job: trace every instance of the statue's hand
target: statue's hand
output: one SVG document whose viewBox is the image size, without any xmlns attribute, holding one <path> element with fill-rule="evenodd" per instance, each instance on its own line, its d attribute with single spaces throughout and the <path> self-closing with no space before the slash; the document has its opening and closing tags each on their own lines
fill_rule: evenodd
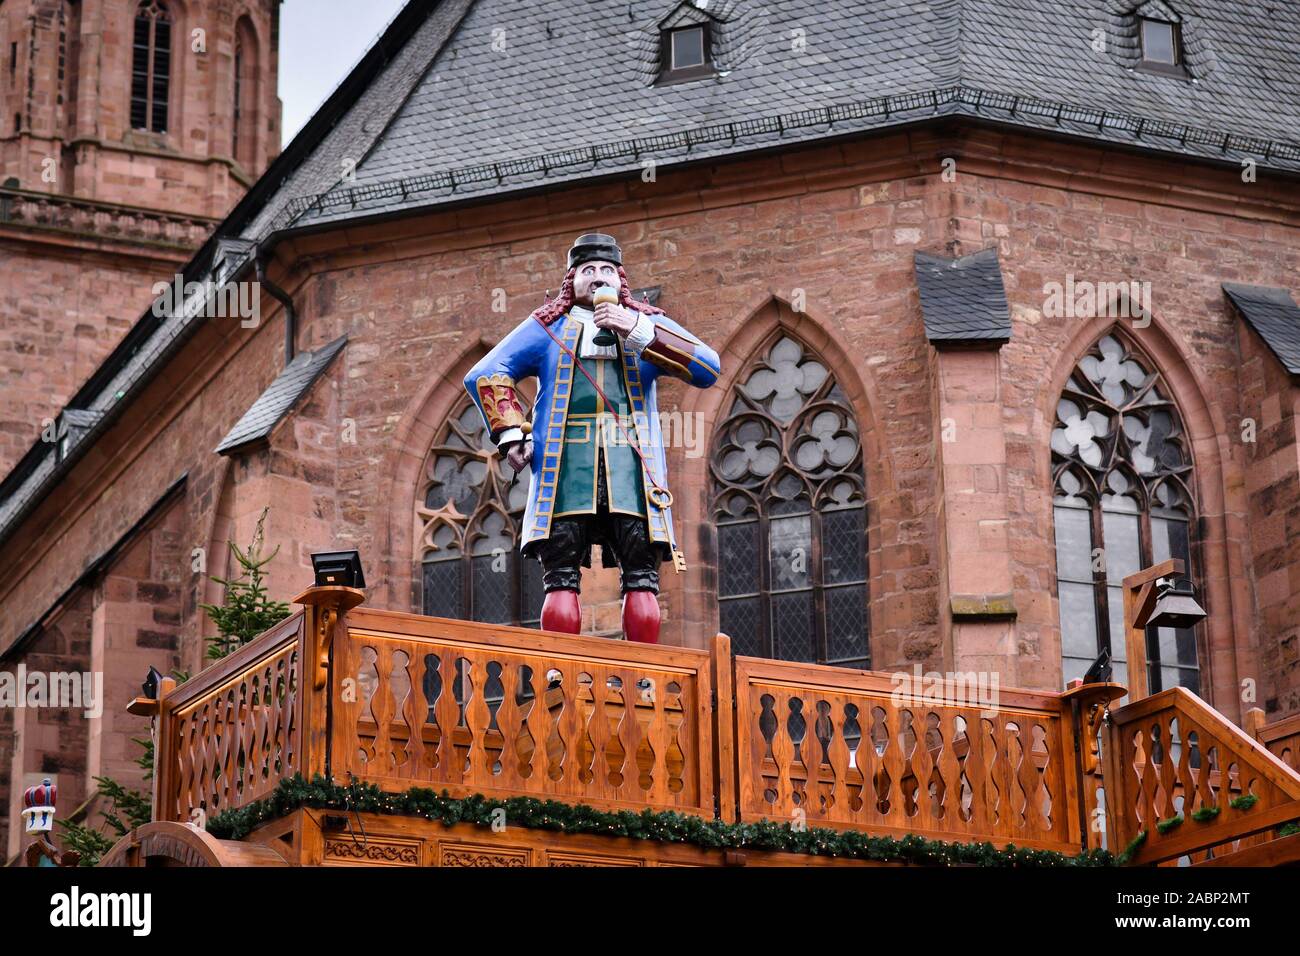
<svg viewBox="0 0 1300 956">
<path fill-rule="evenodd" d="M 603 303 L 595 307 L 594 314 L 594 323 L 598 328 L 609 329 L 624 337 L 635 327 L 637 319 L 636 314 L 616 303 Z"/>
<path fill-rule="evenodd" d="M 531 462 L 533 454 L 533 443 L 528 441 L 513 442 L 505 451 L 507 461 L 513 470 L 517 473 L 523 470 Z"/>
</svg>

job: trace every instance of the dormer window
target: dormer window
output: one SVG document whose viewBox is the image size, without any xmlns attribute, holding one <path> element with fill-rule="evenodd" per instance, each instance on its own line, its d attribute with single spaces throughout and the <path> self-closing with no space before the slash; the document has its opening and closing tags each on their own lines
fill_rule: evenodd
<svg viewBox="0 0 1300 956">
<path fill-rule="evenodd" d="M 1140 23 L 1140 34 L 1142 57 L 1141 68 L 1178 75 L 1185 75 L 1183 64 L 1180 33 L 1178 24 L 1153 18 L 1141 18 Z"/>
<path fill-rule="evenodd" d="M 715 71 L 712 63 L 711 36 L 708 22 L 664 30 L 661 34 L 661 68 L 659 80 L 660 84 L 700 78 L 713 75 Z"/>
</svg>

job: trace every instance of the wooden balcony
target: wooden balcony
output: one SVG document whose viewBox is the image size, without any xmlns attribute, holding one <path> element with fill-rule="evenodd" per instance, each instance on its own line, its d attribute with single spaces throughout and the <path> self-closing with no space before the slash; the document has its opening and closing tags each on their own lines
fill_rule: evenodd
<svg viewBox="0 0 1300 956">
<path fill-rule="evenodd" d="M 941 680 L 908 696 L 895 675 L 734 656 L 723 634 L 706 650 L 646 645 L 439 619 L 356 606 L 360 592 L 318 587 L 301 596 L 302 610 L 182 686 L 167 688 L 158 704 L 155 822 L 125 838 L 104 862 L 131 865 L 159 855 L 216 863 L 253 857 L 269 865 L 598 865 L 855 864 L 863 861 L 754 850 L 721 850 L 612 836 L 559 834 L 538 826 L 497 828 L 337 809 L 295 810 L 262 824 L 239 841 L 221 840 L 187 825 L 265 799 L 294 775 L 369 783 L 392 795 L 418 787 L 455 797 L 536 798 L 608 811 L 669 811 L 723 824 L 763 821 L 889 836 L 1053 850 L 1069 855 L 1104 846 L 1117 852 L 1146 834 L 1129 856 L 1132 864 L 1212 863 L 1277 840 L 1277 828 L 1300 817 L 1300 776 L 1259 741 L 1180 688 L 1106 712 L 1107 703 L 1125 693 L 1118 685 L 1090 685 L 1063 694 L 1002 688 L 995 702 L 969 700 L 968 686 Z M 1295 752 L 1290 729 L 1274 738 Z M 1182 811 L 1184 823 L 1157 828 Z"/>
</svg>

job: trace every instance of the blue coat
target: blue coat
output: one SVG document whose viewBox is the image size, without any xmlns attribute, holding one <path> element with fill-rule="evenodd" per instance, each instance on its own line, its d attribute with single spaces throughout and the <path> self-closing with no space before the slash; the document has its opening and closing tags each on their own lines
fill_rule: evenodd
<svg viewBox="0 0 1300 956">
<path fill-rule="evenodd" d="M 550 535 L 564 445 L 562 439 L 574 375 L 582 374 L 538 320 L 530 316 L 517 326 L 466 375 L 463 383 L 478 407 L 495 443 L 504 430 L 522 422 L 522 409 L 514 399 L 517 382 L 535 376 L 540 384 L 532 413 L 534 447 L 530 486 L 520 543 L 521 549 Z M 665 372 L 703 389 L 712 386 L 721 372 L 718 354 L 665 315 L 652 315 L 657 337 L 637 358 L 630 349 L 622 348 L 623 370 L 635 428 L 629 430 L 649 465 L 651 476 L 660 487 L 669 488 L 657 401 L 657 378 Z M 647 513 L 651 539 L 676 549 L 670 509 L 657 507 L 647 493 Z M 570 351 L 576 353 L 581 323 L 566 314 L 554 322 L 549 329 Z M 642 482 L 648 493 L 651 483 Z"/>
</svg>

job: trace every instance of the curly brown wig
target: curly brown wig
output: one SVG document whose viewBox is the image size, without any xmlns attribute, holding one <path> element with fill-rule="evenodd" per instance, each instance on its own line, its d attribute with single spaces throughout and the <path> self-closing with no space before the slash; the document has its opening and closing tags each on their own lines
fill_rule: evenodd
<svg viewBox="0 0 1300 956">
<path fill-rule="evenodd" d="M 567 312 L 574 302 L 574 279 L 576 268 L 567 271 L 557 297 L 535 310 L 530 317 L 538 320 L 548 326 L 552 324 Z M 632 297 L 625 270 L 619 265 L 618 272 L 620 280 L 619 297 L 620 305 L 648 315 L 665 314 L 663 310 L 644 302 L 636 302 Z"/>
</svg>

